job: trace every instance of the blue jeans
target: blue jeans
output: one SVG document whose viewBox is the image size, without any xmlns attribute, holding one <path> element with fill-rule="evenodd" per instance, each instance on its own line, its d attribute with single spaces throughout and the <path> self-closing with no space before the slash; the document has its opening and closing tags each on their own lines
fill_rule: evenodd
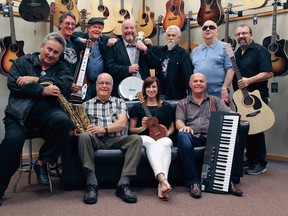
<svg viewBox="0 0 288 216">
<path fill-rule="evenodd" d="M 190 133 L 182 132 L 184 133 L 178 133 L 177 135 L 178 153 L 182 162 L 184 166 L 186 183 L 188 185 L 196 184 L 194 183 L 200 184 L 200 180 L 199 173 L 195 160 L 194 151 L 194 147 L 205 146 L 206 142 L 206 138 L 202 136 L 198 137 L 195 136 Z"/>
</svg>

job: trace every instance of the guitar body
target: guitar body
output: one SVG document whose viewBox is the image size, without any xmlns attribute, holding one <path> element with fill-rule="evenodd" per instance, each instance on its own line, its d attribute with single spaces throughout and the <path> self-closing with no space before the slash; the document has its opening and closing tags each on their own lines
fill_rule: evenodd
<svg viewBox="0 0 288 216">
<path fill-rule="evenodd" d="M 80 12 L 79 11 L 77 7 L 77 4 L 78 0 L 55 0 L 56 4 L 56 10 L 54 16 L 54 26 L 59 27 L 59 19 L 64 12 L 69 12 L 73 14 L 75 16 L 76 20 L 76 26 L 79 26 L 81 22 Z"/>
<path fill-rule="evenodd" d="M 100 17 L 103 19 L 104 23 L 104 28 L 102 32 L 104 33 L 108 33 L 112 32 L 115 27 L 116 20 L 113 14 L 110 9 L 112 9 L 112 5 L 111 0 L 103 0 L 103 2 L 102 6 L 99 2 L 99 5 L 98 5 L 94 3 L 91 4 L 91 13 L 90 17 Z"/>
<path fill-rule="evenodd" d="M 255 9 L 260 8 L 266 6 L 266 5 L 268 2 L 268 0 L 243 0 L 243 6 L 248 9 Z"/>
<path fill-rule="evenodd" d="M 137 29 L 138 33 L 139 31 L 143 31 L 144 32 L 146 37 L 154 37 L 157 31 L 156 23 L 154 19 L 155 14 L 152 12 L 151 12 L 149 7 L 148 6 L 144 7 L 146 8 L 144 12 L 142 8 L 141 7 L 138 11 L 138 16 Z"/>
<path fill-rule="evenodd" d="M 159 124 L 158 119 L 156 117 L 152 117 L 152 118 L 147 120 L 146 123 L 146 124 L 149 129 L 149 136 L 155 140 L 157 140 L 161 138 L 166 137 L 166 132 L 165 128 L 160 125 Z"/>
<path fill-rule="evenodd" d="M 168 0 L 166 4 L 166 14 L 164 18 L 163 25 L 164 32 L 170 25 L 175 25 L 179 27 L 183 32 L 184 28 L 185 30 L 186 18 L 184 11 L 184 1 L 182 0 L 174 0 L 173 3 L 175 4 L 172 4 L 171 0 Z"/>
<path fill-rule="evenodd" d="M 48 19 L 50 13 L 50 9 L 49 5 L 46 0 L 22 0 L 19 6 L 19 13 L 21 17 L 25 20 L 29 22 L 38 22 L 47 20 L 47 17 Z"/>
<path fill-rule="evenodd" d="M 198 13 L 197 20 L 198 23 L 201 27 L 207 20 L 211 20 L 215 22 L 218 26 L 222 24 L 224 20 L 224 11 L 221 2 L 221 0 L 201 0 L 201 5 Z"/>
<path fill-rule="evenodd" d="M 248 135 L 255 134 L 256 134 L 267 130 L 272 127 L 275 122 L 275 117 L 273 111 L 263 102 L 261 98 L 260 93 L 258 90 L 252 91 L 254 92 L 249 93 L 249 97 L 243 97 L 243 93 L 240 89 L 236 91 L 235 91 L 233 95 L 233 99 L 237 107 L 237 112 L 241 114 L 241 120 L 245 120 L 249 121 L 250 125 L 249 131 Z"/>
<path fill-rule="evenodd" d="M 288 71 L 288 62 L 286 52 L 288 51 L 284 48 L 287 47 L 287 42 L 285 39 L 277 40 L 276 41 L 276 42 L 272 44 L 271 41 L 271 36 L 267 36 L 269 37 L 265 37 L 262 44 L 266 47 L 271 54 L 272 65 L 273 67 L 273 72 L 275 76 L 286 75 L 286 74 Z"/>
<path fill-rule="evenodd" d="M 116 36 L 121 36 L 122 34 L 122 24 L 124 20 L 129 19 L 134 20 L 132 6 L 130 3 L 125 3 L 123 8 L 121 8 L 121 4 L 119 3 L 118 3 L 114 5 L 114 15 L 116 20 L 116 24 L 114 30 L 113 29 L 113 34 L 118 35 Z"/>
</svg>

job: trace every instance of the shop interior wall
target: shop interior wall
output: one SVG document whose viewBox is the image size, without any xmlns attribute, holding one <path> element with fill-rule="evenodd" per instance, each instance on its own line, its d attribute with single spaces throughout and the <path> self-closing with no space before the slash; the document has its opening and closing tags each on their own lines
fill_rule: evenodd
<svg viewBox="0 0 288 216">
<path fill-rule="evenodd" d="M 288 128 L 287 124 L 288 116 L 287 102 L 288 98 L 288 91 L 286 87 L 288 82 L 288 76 L 279 76 L 269 80 L 269 88 L 272 81 L 278 83 L 278 93 L 270 93 L 271 102 L 270 106 L 274 112 L 276 118 L 276 122 L 272 128 L 265 132 L 266 136 L 267 153 L 271 156 L 276 156 L 277 159 L 288 160 Z M 242 6 L 242 0 L 221 0 L 224 11 L 228 3 L 233 3 L 232 9 L 234 12 L 243 11 L 243 17 L 239 18 L 237 14 L 230 14 L 229 31 L 229 35 L 234 38 L 235 31 L 238 25 L 244 23 L 250 25 L 253 30 L 253 38 L 257 43 L 261 43 L 264 38 L 271 35 L 272 31 L 272 13 L 273 7 L 271 6 L 274 1 L 269 0 L 265 8 L 248 10 Z M 17 40 L 23 40 L 25 43 L 23 52 L 28 53 L 38 51 L 44 36 L 49 32 L 49 21 L 36 23 L 28 22 L 17 16 L 19 2 L 15 1 L 13 9 L 16 13 L 14 19 L 15 23 L 16 37 Z M 277 32 L 280 38 L 288 41 L 288 25 L 287 27 L 288 15 L 287 10 L 283 10 L 283 6 L 279 6 L 278 10 L 282 12 L 277 15 Z M 7 104 L 9 92 L 7 88 L 7 78 L 0 74 L 0 96 L 1 100 L 0 107 L 0 119 L 4 119 L 4 110 Z M 155 13 L 155 21 L 159 15 L 165 16 L 166 12 L 166 0 L 146 0 L 146 5 L 149 6 L 151 11 Z M 193 18 L 196 19 L 200 6 L 200 0 L 184 0 L 184 11 L 187 15 L 189 10 L 193 12 Z M 195 41 L 199 44 L 203 43 L 201 32 L 201 28 L 198 26 L 196 21 L 191 21 L 190 29 L 191 37 L 191 41 Z M 0 23 L 1 29 L 0 34 L 0 38 L 10 36 L 10 23 L 8 18 L 0 14 Z M 91 4 L 99 4 L 99 0 L 78 0 L 78 7 L 79 11 L 84 8 L 88 10 L 88 19 L 91 11 Z M 142 6 L 142 1 L 138 0 L 125 0 L 124 4 L 131 4 L 133 8 L 133 15 L 136 21 L 138 18 L 138 11 Z M 225 22 L 219 28 L 219 40 L 225 37 Z M 3 139 L 5 130 L 2 120 L 0 123 L 0 140 Z M 187 41 L 188 30 L 184 30 L 182 34 L 181 44 Z M 165 40 L 164 34 L 160 33 L 160 45 L 165 45 Z M 258 13 L 258 21 L 257 25 L 253 25 L 253 15 Z M 157 35 L 152 38 L 153 43 L 157 44 Z M 121 0 L 109 0 L 114 5 Z M 34 151 L 39 150 L 40 140 L 38 146 L 34 147 Z M 0 0 L 0 3 L 5 4 L 6 0 Z M 267 16 L 260 16 L 264 13 L 267 12 Z M 112 13 L 114 8 L 109 8 Z M 46 2 L 50 3 L 53 2 L 49 0 Z M 53 31 L 57 31 L 56 26 Z M 282 0 L 281 3 L 287 2 Z"/>
</svg>

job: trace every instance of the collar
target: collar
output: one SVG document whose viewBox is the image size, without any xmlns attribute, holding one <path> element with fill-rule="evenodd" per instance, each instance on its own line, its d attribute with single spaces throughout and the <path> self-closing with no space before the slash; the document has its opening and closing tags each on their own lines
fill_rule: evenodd
<svg viewBox="0 0 288 216">
<path fill-rule="evenodd" d="M 100 102 L 100 103 L 104 104 L 109 102 L 110 104 L 112 101 L 112 97 L 111 96 L 108 98 L 109 99 L 104 102 L 100 100 L 98 96 L 97 95 L 94 99 L 94 103 Z"/>
<path fill-rule="evenodd" d="M 219 40 L 218 39 L 216 40 L 215 41 L 212 45 L 208 46 L 204 43 L 203 45 L 202 43 L 203 47 L 202 45 L 202 50 L 206 49 L 207 48 L 215 49 Z"/>
<path fill-rule="evenodd" d="M 188 98 L 188 102 L 190 103 L 194 103 L 195 105 L 195 102 L 192 96 L 192 94 L 190 94 Z M 209 95 L 205 92 L 204 98 L 203 101 L 208 100 L 209 100 L 211 96 Z"/>
<path fill-rule="evenodd" d="M 136 44 L 135 43 L 132 45 L 128 43 L 128 42 L 123 39 L 124 44 L 126 48 L 130 46 L 131 47 L 136 47 Z"/>
</svg>

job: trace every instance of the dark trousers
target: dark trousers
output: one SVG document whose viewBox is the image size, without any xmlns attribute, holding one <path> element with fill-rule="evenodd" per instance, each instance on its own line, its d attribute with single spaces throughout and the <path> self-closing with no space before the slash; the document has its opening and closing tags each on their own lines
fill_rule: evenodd
<svg viewBox="0 0 288 216">
<path fill-rule="evenodd" d="M 39 152 L 39 159 L 44 160 L 49 162 L 53 162 L 57 160 L 58 156 L 62 153 L 63 148 L 65 144 L 70 142 L 70 137 L 69 132 L 71 128 L 71 121 L 61 108 L 56 107 L 54 108 L 50 108 L 40 114 L 35 115 L 35 113 L 29 115 L 24 125 L 22 125 L 16 120 L 8 116 L 4 117 L 5 131 L 5 136 L 0 146 L 0 195 L 5 192 L 8 186 L 11 177 L 17 170 L 19 166 L 20 160 L 20 156 L 26 137 L 27 139 L 28 134 L 32 132 L 33 128 L 39 128 L 41 135 L 45 142 L 42 146 Z"/>
<path fill-rule="evenodd" d="M 246 150 L 246 154 L 247 160 L 251 163 L 256 164 L 258 163 L 265 167 L 266 167 L 267 163 L 266 158 L 266 151 L 265 136 L 263 132 L 260 133 L 252 135 L 249 135 L 247 138 L 246 147 L 245 145 L 247 152 Z"/>
</svg>

